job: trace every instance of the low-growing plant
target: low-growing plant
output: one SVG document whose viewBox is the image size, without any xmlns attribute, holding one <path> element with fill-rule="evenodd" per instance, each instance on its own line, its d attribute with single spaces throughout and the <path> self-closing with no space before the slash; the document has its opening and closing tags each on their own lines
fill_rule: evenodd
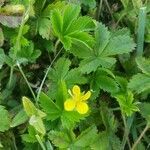
<svg viewBox="0 0 150 150">
<path fill-rule="evenodd" d="M 130 26 L 124 29 L 124 21 L 131 19 L 135 15 L 129 15 L 130 2 L 127 0 L 120 0 L 123 6 L 120 13 L 120 10 L 114 14 L 112 14 L 109 4 L 117 2 L 104 0 L 99 2 L 94 0 L 73 0 L 69 1 L 27 0 L 22 1 L 14 0 L 7 2 L 4 0 L 0 4 L 0 23 L 2 24 L 0 28 L 0 86 L 1 90 L 0 95 L 0 149 L 5 150 L 21 150 L 40 150 L 67 149 L 76 150 L 80 149 L 88 150 L 92 149 L 97 150 L 121 150 L 128 149 L 133 150 L 137 149 L 140 150 L 149 149 L 150 138 L 148 132 L 150 125 L 150 113 L 149 109 L 150 105 L 149 99 L 150 89 L 150 61 L 149 56 L 143 54 L 143 56 L 136 55 L 136 50 L 139 45 L 136 46 L 135 34 Z M 114 22 L 121 13 L 125 14 L 119 18 L 115 25 L 104 25 L 103 20 L 109 12 Z M 131 6 L 135 9 L 137 15 L 142 4 L 144 4 L 149 8 L 149 2 L 133 1 Z M 108 8 L 107 14 L 101 7 Z M 137 30 L 135 22 L 130 22 Z M 117 28 L 121 22 L 122 28 Z M 145 40 L 147 42 L 147 33 Z M 102 16 L 103 19 L 98 20 Z M 139 43 L 143 46 L 144 43 Z"/>
</svg>

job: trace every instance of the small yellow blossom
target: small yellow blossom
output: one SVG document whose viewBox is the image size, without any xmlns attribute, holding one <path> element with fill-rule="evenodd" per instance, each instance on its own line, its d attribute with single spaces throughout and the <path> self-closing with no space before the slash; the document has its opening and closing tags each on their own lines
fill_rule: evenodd
<svg viewBox="0 0 150 150">
<path fill-rule="evenodd" d="M 85 92 L 81 93 L 80 88 L 79 86 L 75 85 L 72 90 L 72 93 L 69 89 L 69 92 L 71 96 L 71 98 L 67 99 L 64 104 L 64 107 L 66 111 L 73 111 L 75 108 L 80 114 L 84 114 L 88 112 L 89 108 L 86 102 L 87 99 L 88 101 L 89 97 L 90 99 L 91 93 L 89 90 L 88 92 L 84 94 L 84 93 Z"/>
</svg>

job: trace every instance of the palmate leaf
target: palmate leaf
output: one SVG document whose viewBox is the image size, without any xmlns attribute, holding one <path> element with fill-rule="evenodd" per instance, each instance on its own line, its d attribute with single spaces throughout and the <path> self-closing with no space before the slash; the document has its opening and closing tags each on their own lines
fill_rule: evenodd
<svg viewBox="0 0 150 150">
<path fill-rule="evenodd" d="M 143 92 L 147 90 L 150 90 L 150 76 L 145 74 L 137 73 L 139 74 L 134 75 L 129 82 L 128 87 L 130 89 L 133 91 L 134 91 L 139 94 L 139 93 Z"/>
<path fill-rule="evenodd" d="M 91 35 L 84 31 L 88 31 L 93 29 L 95 25 L 92 19 L 88 17 L 79 17 L 80 9 L 81 9 L 80 6 L 71 4 L 68 4 L 63 11 L 57 9 L 53 10 L 50 19 L 51 17 L 51 23 L 54 33 L 59 39 L 62 43 L 65 49 L 68 50 L 69 50 L 74 42 L 79 41 L 80 43 L 81 44 L 87 47 L 90 47 L 91 42 L 93 45 L 94 41 Z"/>
<path fill-rule="evenodd" d="M 124 32 L 119 32 L 111 34 L 108 30 L 103 24 L 99 23 L 98 22 L 97 27 L 95 30 L 95 38 L 96 42 L 95 46 L 87 47 L 83 47 L 79 42 L 74 44 L 72 44 L 71 52 L 76 56 L 83 59 L 81 62 L 79 67 L 80 67 L 81 72 L 85 73 L 89 73 L 93 71 L 96 71 L 99 66 L 106 67 L 104 68 L 109 68 L 113 65 L 115 64 L 116 60 L 114 57 L 115 55 L 127 53 L 131 52 L 134 49 L 135 45 L 132 39 L 128 34 L 124 34 Z M 85 53 L 85 57 L 84 55 Z"/>
</svg>

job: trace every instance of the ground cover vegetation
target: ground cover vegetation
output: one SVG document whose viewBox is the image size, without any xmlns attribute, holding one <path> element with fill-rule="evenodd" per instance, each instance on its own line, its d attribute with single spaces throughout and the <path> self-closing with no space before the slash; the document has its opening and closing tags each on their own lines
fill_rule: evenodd
<svg viewBox="0 0 150 150">
<path fill-rule="evenodd" d="M 146 150 L 150 149 L 150 52 L 150 1 L 146 0 L 1 0 L 0 3 L 0 150 L 51 150 L 55 149 L 74 150 Z"/>
</svg>

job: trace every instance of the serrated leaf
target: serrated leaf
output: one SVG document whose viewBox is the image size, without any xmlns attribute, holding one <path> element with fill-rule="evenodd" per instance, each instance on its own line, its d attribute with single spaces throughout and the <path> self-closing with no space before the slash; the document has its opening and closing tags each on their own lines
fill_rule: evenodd
<svg viewBox="0 0 150 150">
<path fill-rule="evenodd" d="M 95 140 L 95 141 L 90 147 L 95 150 L 108 150 L 110 148 L 109 144 L 109 140 L 108 133 L 105 131 L 101 132 L 98 134 L 98 136 L 97 140 Z"/>
<path fill-rule="evenodd" d="M 1 117 L 0 122 L 0 132 L 3 132 L 9 129 L 10 125 L 9 115 L 7 110 L 5 109 L 6 108 L 1 105 L 0 106 L 0 119 Z"/>
<path fill-rule="evenodd" d="M 47 120 L 54 120 L 58 118 L 59 116 L 60 118 L 61 112 L 61 111 L 59 107 L 45 94 L 43 93 L 40 94 L 40 100 L 39 98 L 40 104 L 40 105 L 45 112 L 46 112 L 47 116 L 47 118 L 46 116 Z"/>
<path fill-rule="evenodd" d="M 70 143 L 71 143 L 71 141 L 68 136 L 67 133 L 60 131 L 50 131 L 48 135 L 49 139 L 53 142 L 53 144 L 59 148 L 68 148 Z"/>
<path fill-rule="evenodd" d="M 102 74 L 102 72 L 98 70 L 96 73 L 95 78 L 96 82 L 100 89 L 104 89 L 102 90 L 113 93 L 118 91 L 119 90 L 118 85 L 114 78 L 109 77 L 107 73 Z"/>
<path fill-rule="evenodd" d="M 55 9 L 55 10 L 52 11 L 51 18 L 52 27 L 56 35 L 59 36 L 61 34 L 63 25 L 63 17 L 62 19 L 61 12 L 60 11 Z"/>
<path fill-rule="evenodd" d="M 78 15 L 79 17 L 80 9 L 81 9 L 79 5 L 67 5 L 64 11 L 63 18 L 63 33 L 65 34 L 66 31 L 70 25 L 73 21 L 73 20 L 77 19 Z"/>
<path fill-rule="evenodd" d="M 94 126 L 89 127 L 89 128 L 82 132 L 81 133 L 77 138 L 74 143 L 75 146 L 82 147 L 84 148 L 91 145 L 97 137 L 98 135 L 97 134 L 97 130 L 96 126 L 92 125 Z"/>
<path fill-rule="evenodd" d="M 38 23 L 38 27 L 39 33 L 42 37 L 43 38 L 47 39 L 48 41 L 50 37 L 51 27 L 51 21 L 49 19 L 42 17 L 44 18 L 39 18 Z"/>
<path fill-rule="evenodd" d="M 107 46 L 102 54 L 102 56 L 111 56 L 119 54 L 129 53 L 130 52 L 134 49 L 135 45 L 133 41 L 129 36 L 125 35 L 121 35 L 111 38 Z"/>
<path fill-rule="evenodd" d="M 141 115 L 147 120 L 150 125 L 150 108 L 149 110 L 150 106 L 150 103 L 141 103 L 139 106 Z"/>
<path fill-rule="evenodd" d="M 28 134 L 25 134 L 21 135 L 21 136 L 23 140 L 24 141 L 29 143 L 33 143 L 37 142 L 37 140 L 35 136 L 37 134 L 35 129 L 33 129 L 35 128 L 29 125 L 28 128 Z"/>
<path fill-rule="evenodd" d="M 65 111 L 62 113 L 61 120 L 63 127 L 68 128 L 68 129 L 73 128 L 76 123 L 83 119 L 84 119 L 85 116 L 84 115 L 80 115 L 78 112 L 74 111 Z"/>
<path fill-rule="evenodd" d="M 128 86 L 129 90 L 130 88 L 131 90 L 137 92 L 135 93 L 139 93 L 138 94 L 150 89 L 150 76 L 143 74 L 139 73 L 135 75 L 130 79 Z"/>
<path fill-rule="evenodd" d="M 24 123 L 28 120 L 28 117 L 24 110 L 22 110 L 18 112 L 11 122 L 10 126 L 13 127 L 15 127 Z"/>
<path fill-rule="evenodd" d="M 95 30 L 95 35 L 96 45 L 91 45 L 91 47 L 89 48 L 85 47 L 83 48 L 79 45 L 75 45 L 75 48 L 71 49 L 72 53 L 80 58 L 84 58 L 85 59 L 81 61 L 80 68 L 83 73 L 89 73 L 93 71 L 96 71 L 99 66 L 105 67 L 106 68 L 110 68 L 115 64 L 116 60 L 113 56 L 119 54 L 128 53 L 132 51 L 135 46 L 135 45 L 132 39 L 128 34 L 122 34 L 122 32 L 117 33 L 116 35 L 114 34 L 113 33 L 110 37 L 110 33 L 105 26 L 100 23 L 98 25 L 97 23 L 97 28 Z M 76 49 L 81 47 L 82 52 Z M 84 55 L 85 53 L 85 57 Z"/>
<path fill-rule="evenodd" d="M 82 44 L 88 47 L 90 47 L 92 42 L 93 45 L 94 41 L 93 38 L 87 33 L 83 31 L 90 30 L 88 29 L 95 25 L 94 24 L 94 22 L 92 26 L 92 23 L 93 21 L 84 17 L 83 18 L 84 22 L 85 20 L 85 25 L 83 25 L 82 17 L 78 18 L 80 11 L 80 7 L 77 5 L 70 4 L 65 7 L 64 13 L 63 14 L 61 10 L 55 9 L 52 13 L 51 17 L 52 27 L 56 36 L 57 36 L 62 43 L 64 47 L 66 50 L 70 50 L 71 47 L 74 42 L 78 41 Z M 75 25 L 76 23 L 76 27 Z M 80 23 L 82 24 L 79 24 Z"/>
<path fill-rule="evenodd" d="M 106 27 L 101 23 L 100 22 L 96 29 L 95 34 L 96 46 L 95 50 L 96 48 L 97 50 L 98 55 L 102 53 L 100 52 L 104 52 L 103 51 L 107 45 L 109 41 L 110 37 L 110 33 Z"/>
<path fill-rule="evenodd" d="M 150 75 L 150 59 L 146 59 L 143 57 L 144 58 L 140 57 L 136 59 L 136 63 L 137 63 L 139 69 L 143 71 L 142 72 L 148 75 Z"/>
</svg>

